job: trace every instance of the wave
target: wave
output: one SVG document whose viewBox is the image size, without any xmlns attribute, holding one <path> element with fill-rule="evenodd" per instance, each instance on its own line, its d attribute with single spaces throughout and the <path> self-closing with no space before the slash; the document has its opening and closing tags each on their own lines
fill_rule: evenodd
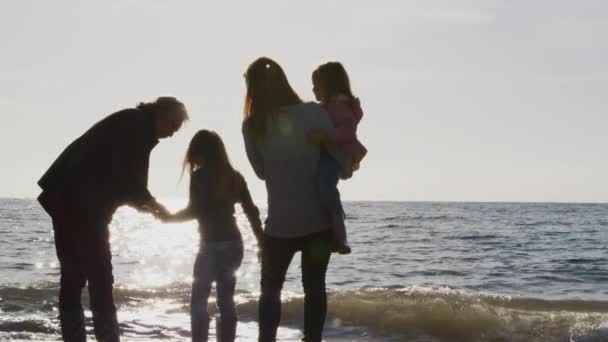
<svg viewBox="0 0 608 342">
<path fill-rule="evenodd" d="M 520 227 L 527 227 L 546 226 L 564 226 L 568 227 L 573 225 L 574 224 L 570 222 L 560 221 L 532 221 L 530 222 L 517 222 L 513 223 L 513 226 Z"/>
<path fill-rule="evenodd" d="M 374 289 L 329 291 L 327 328 L 338 329 L 342 326 L 355 326 L 364 327 L 377 335 L 387 335 L 406 340 L 455 341 L 475 342 L 480 341 L 608 341 L 608 301 L 558 300 L 492 295 L 445 288 L 409 287 L 405 288 L 380 288 Z M 45 284 L 34 287 L 24 288 L 0 288 L 0 317 L 5 316 L 0 323 L 0 332 L 17 332 L 46 333 L 54 329 L 44 320 L 17 321 L 5 318 L 12 313 L 14 317 L 21 316 L 23 311 L 34 311 L 56 315 L 53 308 L 56 304 L 57 284 Z M 150 300 L 168 300 L 179 304 L 176 314 L 187 314 L 189 297 L 189 286 L 185 284 L 176 284 L 168 287 L 148 289 L 115 288 L 116 306 L 149 310 Z M 287 324 L 301 322 L 303 318 L 303 296 L 291 293 L 284 293 L 282 310 L 283 322 Z M 236 300 L 242 320 L 257 320 L 257 293 L 238 291 Z M 212 302 L 209 307 L 211 315 L 217 313 Z"/>
<path fill-rule="evenodd" d="M 473 235 L 453 236 L 449 236 L 445 238 L 449 238 L 461 240 L 483 240 L 496 239 L 501 238 L 501 236 L 492 234 L 489 234 L 485 235 Z"/>
</svg>

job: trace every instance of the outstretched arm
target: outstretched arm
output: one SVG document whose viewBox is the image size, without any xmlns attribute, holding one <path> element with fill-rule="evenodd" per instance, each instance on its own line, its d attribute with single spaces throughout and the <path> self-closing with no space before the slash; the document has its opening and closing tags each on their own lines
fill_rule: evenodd
<svg viewBox="0 0 608 342">
<path fill-rule="evenodd" d="M 190 208 L 190 206 L 187 207 L 173 214 L 169 214 L 165 216 L 161 216 L 159 217 L 163 222 L 168 223 L 177 223 L 186 221 L 194 219 L 194 217 Z"/>
<path fill-rule="evenodd" d="M 169 215 L 170 215 L 169 211 L 161 204 L 156 201 L 153 197 L 151 197 L 145 202 L 135 207 L 137 209 L 141 211 L 150 213 L 154 215 L 156 217 L 160 219 Z"/>
<path fill-rule="evenodd" d="M 148 133 L 142 128 L 146 124 L 140 116 L 136 116 L 126 113 L 121 117 L 117 117 L 112 123 L 112 134 L 107 134 L 99 144 L 103 144 L 111 149 L 109 164 L 113 191 L 119 192 L 127 204 L 140 211 L 153 213 L 165 209 L 154 198 L 148 189 L 148 177 L 150 152 L 154 145 Z"/>
</svg>

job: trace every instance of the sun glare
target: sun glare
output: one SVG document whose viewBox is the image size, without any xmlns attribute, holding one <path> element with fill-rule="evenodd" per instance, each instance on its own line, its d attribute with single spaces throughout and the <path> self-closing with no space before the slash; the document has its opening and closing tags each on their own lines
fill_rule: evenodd
<svg viewBox="0 0 608 342">
<path fill-rule="evenodd" d="M 128 275 L 121 279 L 117 279 L 117 284 L 130 288 L 154 288 L 190 284 L 192 277 L 192 268 L 199 244 L 199 234 L 196 220 L 181 223 L 171 224 L 163 223 L 150 215 L 138 212 L 128 207 L 123 207 L 118 210 L 114 216 L 111 226 L 111 240 L 114 268 L 123 270 L 114 273 Z M 253 276 L 258 270 L 259 266 L 256 259 L 257 243 L 250 231 L 248 221 L 238 205 L 236 211 L 237 223 L 241 229 L 245 251 L 249 260 L 245 260 L 239 271 L 239 282 L 243 288 L 253 289 L 257 287 L 257 278 Z M 183 199 L 166 199 L 160 201 L 172 212 L 182 209 L 188 203 Z"/>
</svg>

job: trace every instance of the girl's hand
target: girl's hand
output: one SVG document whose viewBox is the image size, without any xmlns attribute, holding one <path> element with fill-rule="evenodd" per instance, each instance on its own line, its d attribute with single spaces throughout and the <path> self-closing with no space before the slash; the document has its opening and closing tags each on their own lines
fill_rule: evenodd
<svg viewBox="0 0 608 342">
<path fill-rule="evenodd" d="M 181 210 L 173 214 L 166 210 L 157 211 L 154 216 L 158 219 L 165 223 L 180 223 L 189 220 L 194 219 L 189 207 Z"/>
<path fill-rule="evenodd" d="M 325 130 L 319 129 L 313 129 L 308 132 L 307 137 L 308 141 L 312 143 L 319 144 L 325 142 L 327 139 L 327 134 Z"/>
</svg>

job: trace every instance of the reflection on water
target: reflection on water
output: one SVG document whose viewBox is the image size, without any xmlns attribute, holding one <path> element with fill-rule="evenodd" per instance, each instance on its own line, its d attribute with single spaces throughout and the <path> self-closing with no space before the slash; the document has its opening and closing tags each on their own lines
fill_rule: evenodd
<svg viewBox="0 0 608 342">
<path fill-rule="evenodd" d="M 142 214 L 130 208 L 122 208 L 117 211 L 111 224 L 111 240 L 113 259 L 117 284 L 131 288 L 149 288 L 166 286 L 178 283 L 190 283 L 192 278 L 192 269 L 199 242 L 199 235 L 196 220 L 177 224 L 165 224 L 148 215 Z M 244 242 L 245 254 L 245 259 L 241 267 L 238 271 L 239 288 L 248 289 L 254 289 L 258 287 L 259 271 L 256 254 L 257 250 L 257 243 L 249 228 L 248 223 L 243 214 L 237 209 L 237 221 L 241 228 Z M 182 206 L 174 201 L 168 203 L 172 210 L 176 210 Z"/>
</svg>

